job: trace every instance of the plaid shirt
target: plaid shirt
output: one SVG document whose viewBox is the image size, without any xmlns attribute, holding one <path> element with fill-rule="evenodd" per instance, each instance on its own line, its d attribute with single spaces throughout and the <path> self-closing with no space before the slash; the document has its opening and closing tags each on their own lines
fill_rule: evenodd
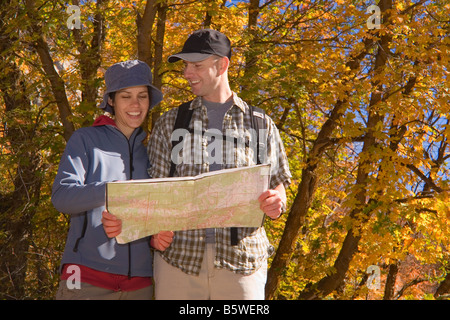
<svg viewBox="0 0 450 320">
<path fill-rule="evenodd" d="M 230 228 L 216 228 L 215 245 L 216 251 L 215 268 L 225 268 L 231 271 L 247 275 L 256 271 L 274 251 L 269 242 L 263 227 L 257 228 L 238 228 L 238 245 L 232 247 L 230 243 Z M 198 230 L 175 231 L 173 242 L 162 254 L 163 258 L 169 263 L 188 274 L 199 275 L 205 248 L 205 229 Z M 171 138 L 178 108 L 174 108 L 162 115 L 158 120 L 152 132 L 148 146 L 148 150 L 151 166 L 149 171 L 150 177 L 157 178 L 169 176 L 172 145 Z M 290 173 L 283 145 L 277 129 L 272 120 L 266 115 L 267 126 L 266 163 L 271 163 L 271 169 L 270 188 L 272 189 L 283 183 L 286 187 L 290 182 Z M 228 136 L 252 138 L 249 131 L 252 127 L 251 117 L 248 105 L 233 92 L 234 105 L 224 115 L 223 132 Z M 178 163 L 175 176 L 193 176 L 209 171 L 208 154 L 207 149 L 208 137 L 200 136 L 201 144 L 193 142 L 196 138 L 194 132 L 194 138 L 189 140 L 190 135 L 186 135 L 182 142 L 185 147 L 191 145 L 191 161 L 186 163 Z M 235 147 L 229 148 L 229 142 L 224 140 L 222 169 L 253 165 L 257 163 L 252 148 L 242 145 Z M 202 99 L 198 96 L 191 104 L 190 108 L 194 110 L 190 124 L 190 128 L 201 125 L 204 132 L 208 129 L 208 121 L 206 107 L 202 105 Z M 228 144 L 228 148 L 224 145 Z"/>
</svg>

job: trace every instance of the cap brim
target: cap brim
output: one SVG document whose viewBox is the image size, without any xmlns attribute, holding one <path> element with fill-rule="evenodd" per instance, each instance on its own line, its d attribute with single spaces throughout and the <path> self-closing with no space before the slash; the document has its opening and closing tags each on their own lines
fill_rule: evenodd
<svg viewBox="0 0 450 320">
<path fill-rule="evenodd" d="M 105 92 L 103 96 L 103 100 L 102 101 L 98 107 L 103 110 L 110 113 L 113 113 L 113 109 L 108 103 L 109 92 Z"/>
<path fill-rule="evenodd" d="M 147 85 L 151 90 L 151 99 L 150 103 L 149 110 L 161 102 L 163 98 L 163 94 L 159 89 L 152 85 Z M 103 100 L 102 101 L 98 107 L 103 110 L 110 113 L 113 113 L 113 108 L 108 103 L 109 92 L 105 92 L 103 96 Z"/>
<path fill-rule="evenodd" d="M 163 95 L 161 91 L 159 89 L 152 85 L 150 85 L 151 90 L 152 92 L 151 96 L 150 109 L 151 109 L 162 101 L 163 97 Z"/>
<path fill-rule="evenodd" d="M 208 58 L 214 54 L 194 53 L 180 53 L 169 56 L 168 61 L 170 63 L 182 60 L 190 62 L 197 62 L 202 61 Z"/>
</svg>

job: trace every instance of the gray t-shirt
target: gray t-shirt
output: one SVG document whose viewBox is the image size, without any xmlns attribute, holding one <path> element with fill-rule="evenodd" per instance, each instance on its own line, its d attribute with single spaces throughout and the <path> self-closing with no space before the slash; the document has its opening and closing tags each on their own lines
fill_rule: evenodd
<svg viewBox="0 0 450 320">
<path fill-rule="evenodd" d="M 209 125 L 208 129 L 216 129 L 222 132 L 223 122 L 226 112 L 230 109 L 233 104 L 233 100 L 231 99 L 224 103 L 217 103 L 208 101 L 203 98 L 203 103 L 207 109 L 207 114 Z M 213 152 L 209 154 L 210 160 L 209 172 L 210 171 L 222 170 L 222 163 L 217 163 L 213 160 L 215 155 L 215 149 L 208 151 Z M 212 227 L 206 230 L 206 243 L 215 243 L 215 231 Z M 209 140 L 210 144 L 213 140 Z M 214 137 L 210 138 L 214 140 Z"/>
<path fill-rule="evenodd" d="M 219 103 L 211 102 L 203 99 L 203 103 L 207 109 L 207 113 L 209 125 L 208 129 L 214 129 L 218 130 L 222 132 L 223 121 L 226 113 L 231 107 L 233 104 L 233 100 L 230 100 L 224 103 Z M 217 163 L 213 160 L 208 162 L 210 163 L 209 171 L 214 171 L 222 169 L 221 163 Z M 210 151 L 212 151 L 213 153 L 209 155 L 210 159 L 214 159 L 215 153 L 214 155 L 214 149 Z M 209 140 L 210 144 L 213 140 Z M 214 140 L 214 137 L 210 138 Z M 219 160 L 222 161 L 222 159 Z"/>
</svg>

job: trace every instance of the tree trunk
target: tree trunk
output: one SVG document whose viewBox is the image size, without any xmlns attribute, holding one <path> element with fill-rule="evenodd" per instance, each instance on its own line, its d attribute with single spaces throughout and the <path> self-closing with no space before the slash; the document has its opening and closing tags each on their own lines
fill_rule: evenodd
<svg viewBox="0 0 450 320">
<path fill-rule="evenodd" d="M 347 234 L 339 254 L 334 265 L 335 272 L 323 278 L 316 284 L 307 286 L 304 291 L 300 293 L 298 299 L 310 300 L 321 299 L 336 289 L 341 284 L 344 279 L 350 263 L 357 248 L 360 237 L 354 234 L 352 229 L 350 229 Z"/>
<path fill-rule="evenodd" d="M 5 143 L 10 146 L 8 153 L 2 155 L 11 159 L 10 174 L 13 187 L 11 192 L 0 194 L 0 299 L 22 299 L 25 294 L 25 282 L 28 263 L 28 254 L 32 231 L 31 221 L 35 213 L 39 201 L 42 176 L 38 174 L 41 160 L 37 144 L 32 142 L 35 135 L 33 120 L 29 113 L 30 104 L 24 83 L 24 77 L 19 68 L 14 62 L 15 56 L 7 54 L 0 56 L 0 66 L 4 72 L 0 75 L 0 90 L 4 103 L 6 117 L 4 135 Z M 12 10 L 4 5 L 0 10 L 0 36 L 3 40 L 0 44 L 0 52 L 6 52 L 14 43 L 18 39 L 18 35 L 5 34 L 4 23 L 8 21 L 3 10 Z"/>
<path fill-rule="evenodd" d="M 163 49 L 164 42 L 166 21 L 168 6 L 164 3 L 159 3 L 157 10 L 158 15 L 157 21 L 156 25 L 157 25 L 155 45 L 155 52 L 153 72 L 153 85 L 161 90 L 162 84 L 163 73 L 161 72 L 163 63 L 163 55 L 164 47 Z M 160 117 L 161 113 L 157 111 L 151 113 L 151 119 L 152 129 L 159 117 Z M 159 108 L 155 109 L 159 111 Z"/>
<path fill-rule="evenodd" d="M 82 93 L 81 108 L 94 108 L 96 105 L 97 94 L 98 94 L 97 72 L 101 64 L 101 50 L 105 37 L 105 31 L 104 20 L 102 10 L 104 4 L 104 0 L 98 0 L 96 3 L 96 10 L 93 22 L 94 30 L 91 35 L 90 46 L 85 42 L 81 33 L 81 29 L 73 29 L 73 34 L 78 44 L 78 50 L 79 54 L 77 57 L 80 68 L 80 73 L 82 80 Z M 88 125 L 91 120 L 87 119 L 83 125 Z M 79 1 L 74 1 L 74 5 L 79 5 Z"/>
<path fill-rule="evenodd" d="M 58 108 L 63 127 L 63 137 L 67 142 L 75 129 L 74 125 L 71 120 L 72 112 L 65 90 L 65 84 L 55 69 L 53 60 L 50 54 L 50 50 L 44 38 L 44 34 L 36 16 L 36 9 L 34 0 L 27 0 L 25 4 L 27 10 L 27 14 L 32 22 L 31 31 L 36 39 L 32 44 L 39 56 L 43 68 L 50 83 Z"/>
<path fill-rule="evenodd" d="M 338 256 L 334 264 L 334 268 L 335 272 L 322 278 L 317 284 L 307 287 L 299 296 L 300 299 L 315 299 L 325 297 L 339 287 L 344 279 L 354 255 L 357 251 L 359 240 L 361 239 L 358 225 L 354 225 L 348 232 Z M 372 163 L 377 160 L 372 157 L 367 157 L 362 159 L 358 166 L 356 182 L 357 190 L 359 190 L 355 196 L 358 204 L 356 208 L 352 210 L 350 216 L 353 218 L 363 215 L 360 223 L 364 224 L 368 219 L 372 210 L 364 213 L 363 210 L 370 203 L 366 203 L 367 193 L 367 180 L 370 173 L 370 168 Z M 376 105 L 381 102 L 383 89 L 377 80 L 373 85 L 374 91 L 372 92 L 369 104 L 369 113 L 367 123 L 367 130 L 363 140 L 363 146 L 361 154 L 368 154 L 376 143 L 375 134 L 377 125 L 383 121 L 384 116 L 376 110 Z M 374 66 L 374 74 L 379 74 L 386 65 L 391 37 L 389 34 L 383 34 L 379 44 L 382 47 L 377 50 Z M 382 14 L 392 8 L 392 0 L 384 0 L 379 3 Z M 384 21 L 388 21 L 388 14 L 384 16 Z"/>
<path fill-rule="evenodd" d="M 142 17 L 138 12 L 136 22 L 138 33 L 137 37 L 138 53 L 138 59 L 148 64 L 152 70 L 153 80 L 154 86 L 157 79 L 157 70 L 154 64 L 156 65 L 156 59 L 153 54 L 152 46 L 152 36 L 154 24 L 157 13 L 160 6 L 165 6 L 153 0 L 147 0 L 144 12 Z M 151 115 L 149 113 L 143 124 L 143 128 L 148 129 L 149 127 L 149 119 Z M 158 42 L 155 46 L 155 51 L 157 50 Z M 159 88 L 162 86 L 156 86 Z"/>
<path fill-rule="evenodd" d="M 152 46 L 151 37 L 154 23 L 157 11 L 157 1 L 153 0 L 147 0 L 144 12 L 142 17 L 138 12 L 136 19 L 137 31 L 138 59 L 146 63 L 152 68 L 153 62 Z"/>
<path fill-rule="evenodd" d="M 299 185 L 297 194 L 287 218 L 286 225 L 275 256 L 268 272 L 266 287 L 266 299 L 273 299 L 283 271 L 287 266 L 295 247 L 300 231 L 304 224 L 305 219 L 313 199 L 316 188 L 317 180 L 315 172 L 318 163 L 327 148 L 331 146 L 330 139 L 337 125 L 337 121 L 341 118 L 344 113 L 346 106 L 346 101 L 342 100 L 338 100 L 334 106 L 330 116 L 322 127 L 307 157 L 306 166 L 302 171 L 302 179 Z M 358 69 L 362 60 L 366 55 L 373 44 L 373 38 L 369 37 L 364 40 L 365 47 L 363 51 L 346 64 L 349 69 L 349 74 Z"/>
<path fill-rule="evenodd" d="M 444 295 L 446 295 L 450 294 L 450 273 L 447 273 L 446 277 L 445 278 L 439 285 L 434 295 L 435 298 L 438 298 Z"/>
<path fill-rule="evenodd" d="M 394 298 L 394 294 L 396 278 L 398 273 L 398 260 L 394 263 L 389 265 L 389 269 L 386 281 L 385 290 L 383 300 L 391 300 Z"/>
<path fill-rule="evenodd" d="M 257 40 L 257 32 L 256 34 L 258 16 L 260 12 L 259 0 L 250 0 L 248 8 L 248 19 L 247 26 L 248 38 L 247 49 L 244 54 L 245 66 L 243 79 L 247 79 L 247 81 L 255 81 L 255 77 L 254 77 L 256 65 L 258 58 L 258 50 L 255 44 Z M 252 86 L 246 83 L 241 83 L 241 95 L 245 97 L 247 91 L 252 90 Z M 253 104 L 252 100 L 247 100 L 248 104 Z"/>
</svg>

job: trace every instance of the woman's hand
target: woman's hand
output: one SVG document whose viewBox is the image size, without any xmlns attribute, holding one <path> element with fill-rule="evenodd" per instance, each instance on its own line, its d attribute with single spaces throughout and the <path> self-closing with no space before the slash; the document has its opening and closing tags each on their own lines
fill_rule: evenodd
<svg viewBox="0 0 450 320">
<path fill-rule="evenodd" d="M 102 213 L 102 221 L 105 232 L 109 238 L 113 238 L 117 236 L 121 233 L 122 223 L 122 221 L 112 214 L 105 210 Z"/>
</svg>

